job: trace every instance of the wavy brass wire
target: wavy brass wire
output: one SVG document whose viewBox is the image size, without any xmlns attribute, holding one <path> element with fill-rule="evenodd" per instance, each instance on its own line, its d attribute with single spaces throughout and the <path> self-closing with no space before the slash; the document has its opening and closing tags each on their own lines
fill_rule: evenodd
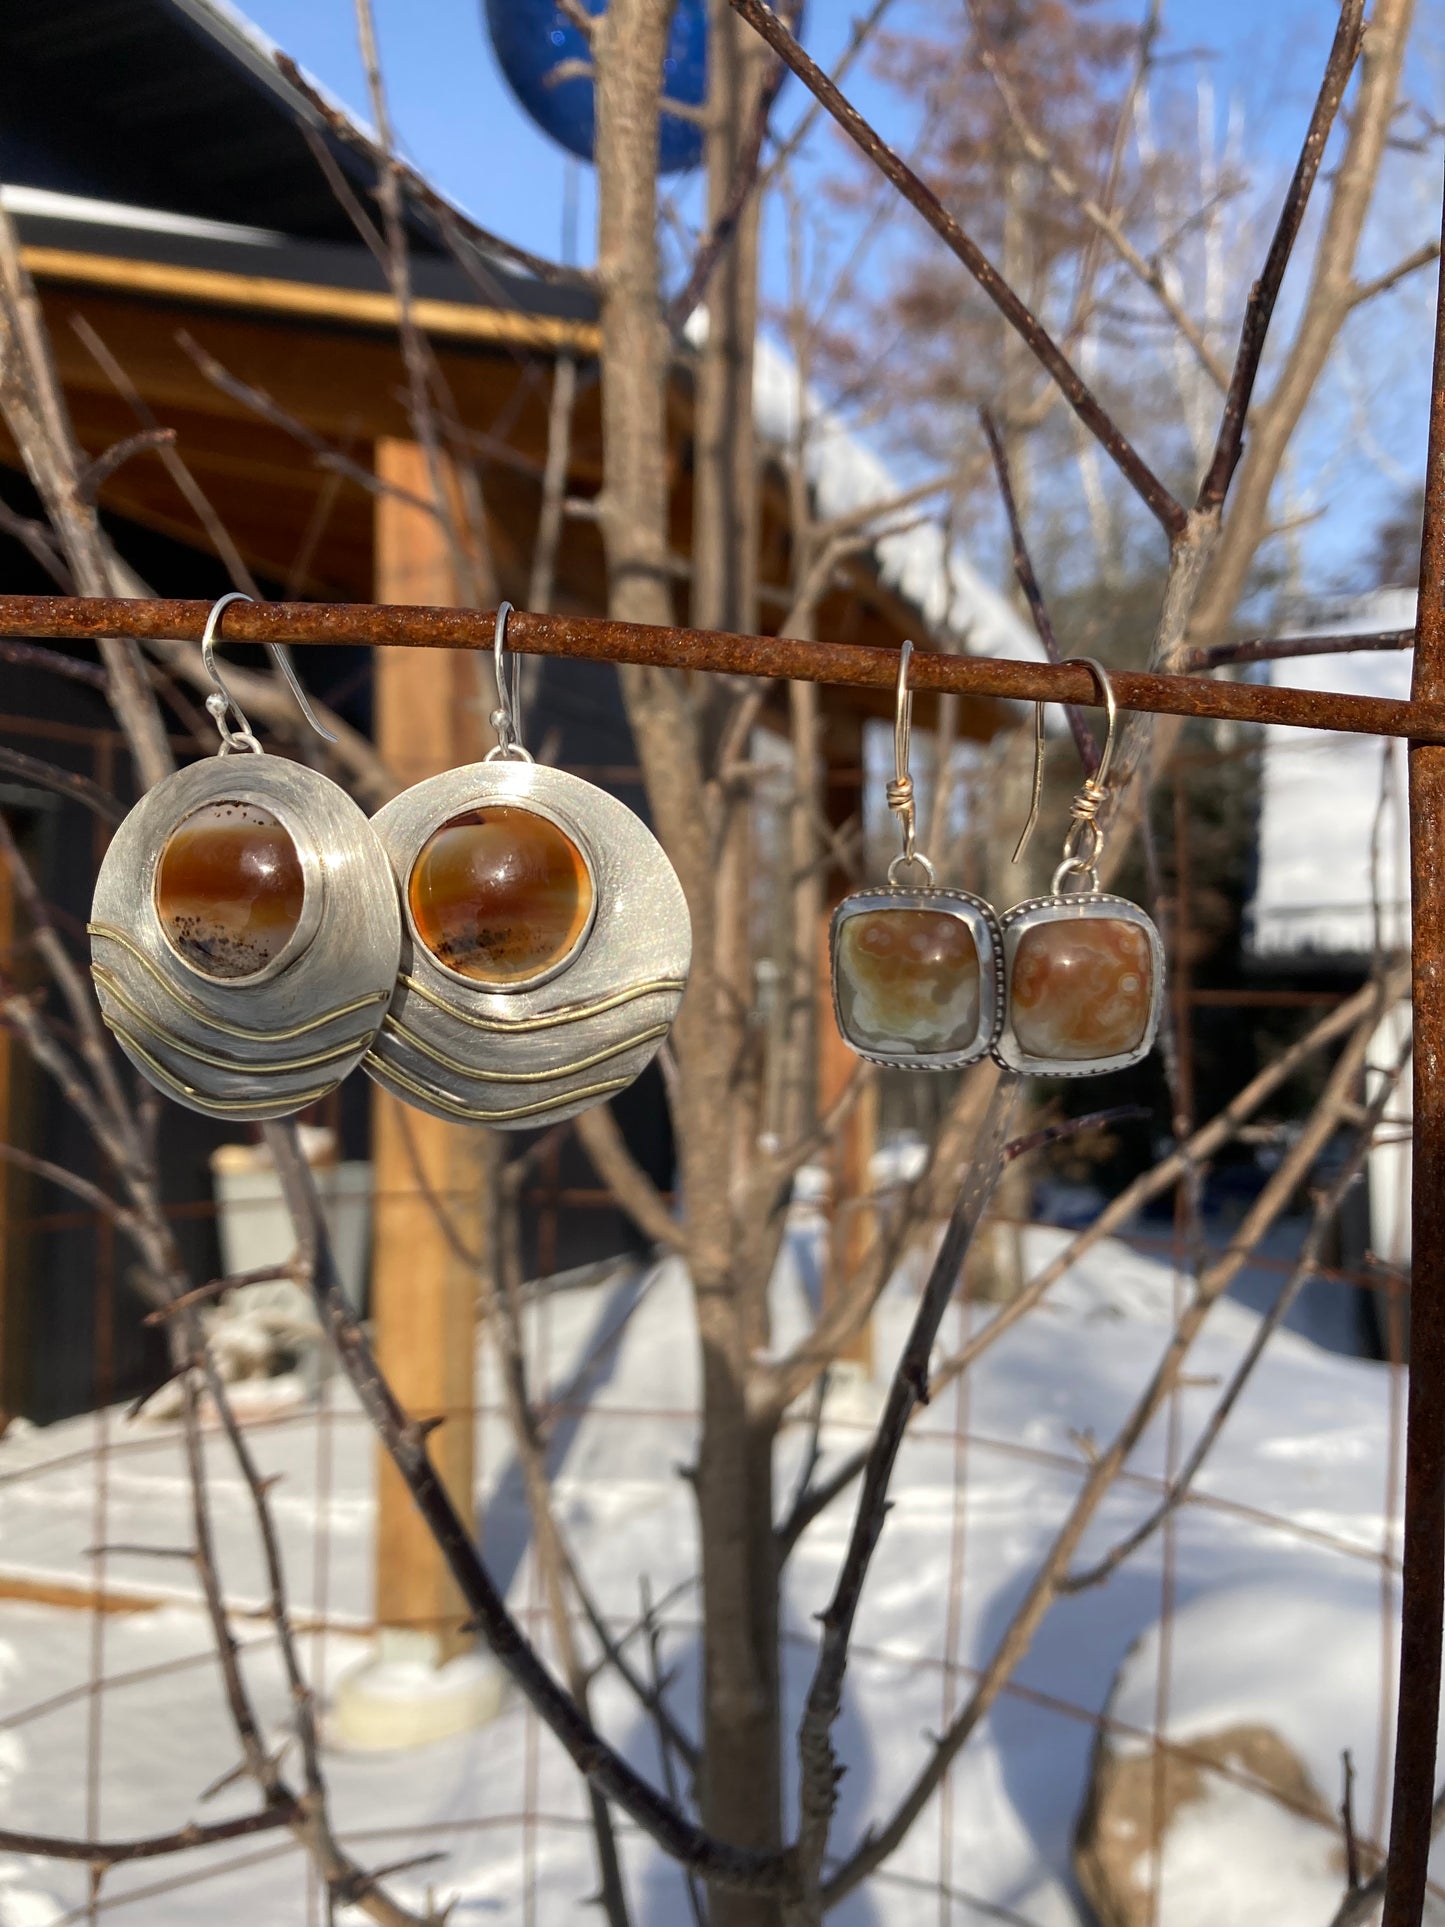
<svg viewBox="0 0 1445 1927">
<path fill-rule="evenodd" d="M 485 1032 L 507 1034 L 535 1032 L 590 1018 L 650 994 L 684 990 L 687 979 L 676 978 L 662 979 L 634 985 L 591 1004 L 561 1007 L 534 1017 L 513 1019 L 494 1019 L 469 1014 L 410 975 L 402 973 L 400 980 L 407 988 L 457 1021 Z"/>
<path fill-rule="evenodd" d="M 463 1121 L 485 1124 L 503 1122 L 536 1115 L 555 1109 L 559 1096 L 526 1105 L 498 1110 L 483 1110 L 461 1105 L 446 1095 L 401 1072 L 393 1063 L 379 1059 L 369 1051 L 363 1061 L 377 1073 L 383 1082 L 395 1082 L 416 1096 Z M 558 1095 L 568 1104 L 577 1103 L 627 1088 L 635 1079 L 628 1076 Z"/>
<path fill-rule="evenodd" d="M 111 1015 L 102 1011 L 103 1020 L 124 1045 L 147 1065 L 164 1086 L 185 1100 L 196 1100 L 214 1114 L 243 1116 L 274 1109 L 277 1095 L 255 1100 L 219 1099 L 195 1089 L 176 1076 Z M 328 1095 L 335 1085 L 329 1083 L 314 1090 L 290 1094 L 288 1101 L 299 1109 Z"/>
<path fill-rule="evenodd" d="M 665 1036 L 670 1028 L 670 1024 L 662 1023 L 610 1045 L 588 1057 L 556 1069 L 526 1072 L 481 1070 L 449 1055 L 408 1028 L 396 1017 L 389 1015 L 383 1020 L 383 1029 L 399 1038 L 423 1055 L 445 1068 L 476 1082 L 518 1085 L 540 1084 L 582 1072 L 637 1047 Z"/>
<path fill-rule="evenodd" d="M 309 1033 L 340 1018 L 387 1000 L 391 992 L 385 991 L 369 994 L 295 1026 L 266 1030 L 231 1024 L 216 1018 L 200 1002 L 172 983 L 139 946 L 123 933 L 105 925 L 92 923 L 87 925 L 88 933 L 119 945 L 184 1009 L 199 1021 L 221 1033 L 250 1041 L 278 1044 Z"/>
<path fill-rule="evenodd" d="M 92 965 L 92 976 L 105 993 L 116 1001 L 146 1032 L 178 1053 L 219 1069 L 247 1074 L 285 1074 L 322 1065 L 352 1054 L 374 1034 L 370 1029 L 312 1055 L 279 1062 L 250 1062 L 211 1053 L 183 1040 L 165 1028 L 131 999 L 111 973 L 102 966 Z"/>
</svg>

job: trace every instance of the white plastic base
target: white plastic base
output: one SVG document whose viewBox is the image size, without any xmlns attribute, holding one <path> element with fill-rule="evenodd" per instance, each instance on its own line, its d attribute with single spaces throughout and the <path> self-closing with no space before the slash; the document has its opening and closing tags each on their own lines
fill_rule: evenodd
<svg viewBox="0 0 1445 1927">
<path fill-rule="evenodd" d="M 487 1724 L 499 1715 L 506 1699 L 507 1677 L 494 1659 L 484 1653 L 465 1653 L 440 1666 L 436 1664 L 437 1641 L 431 1634 L 382 1629 L 374 1653 L 340 1677 L 335 1685 L 327 1728 L 328 1741 L 350 1751 L 388 1751 L 421 1746 Z"/>
</svg>

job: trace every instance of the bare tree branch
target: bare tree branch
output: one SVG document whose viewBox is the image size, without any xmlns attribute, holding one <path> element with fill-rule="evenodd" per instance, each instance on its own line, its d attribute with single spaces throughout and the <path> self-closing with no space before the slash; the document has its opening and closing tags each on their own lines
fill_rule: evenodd
<svg viewBox="0 0 1445 1927">
<path fill-rule="evenodd" d="M 410 1424 L 381 1375 L 365 1334 L 351 1313 L 336 1273 L 310 1170 L 297 1148 L 293 1127 L 272 1124 L 264 1128 L 312 1276 L 319 1309 L 342 1363 L 390 1458 L 407 1485 L 491 1649 L 585 1778 L 630 1815 L 644 1833 L 679 1863 L 724 1886 L 757 1893 L 781 1892 L 788 1878 L 782 1855 L 746 1851 L 715 1840 L 683 1816 L 602 1739 L 574 1702 L 552 1679 L 485 1571 L 472 1536 L 430 1462 L 424 1437 Z"/>
<path fill-rule="evenodd" d="M 762 36 L 860 148 L 896 186 L 902 196 L 921 213 L 1048 372 L 1073 409 L 1174 542 L 1182 536 L 1188 524 L 1185 510 L 1143 459 L 1042 324 L 923 181 L 896 154 L 808 56 L 775 13 L 760 0 L 731 0 L 731 4 Z"/>
<path fill-rule="evenodd" d="M 1156 299 L 1221 391 L 1228 388 L 1229 372 L 1211 348 L 1204 335 L 1168 287 L 1160 261 L 1146 259 L 1132 243 L 1117 216 L 1111 213 L 1063 166 L 1027 118 L 1017 94 L 992 53 L 985 49 L 978 58 L 999 91 L 1011 124 L 1026 154 L 1041 168 L 1058 191 L 1073 203 Z"/>
<path fill-rule="evenodd" d="M 1364 29 L 1364 0 L 1342 0 L 1335 37 L 1305 139 L 1261 274 L 1251 290 L 1213 456 L 1195 504 L 1202 513 L 1216 513 L 1222 506 L 1243 446 L 1245 424 L 1271 318 L 1333 123 L 1361 48 Z"/>
<path fill-rule="evenodd" d="M 1358 306 L 1393 288 L 1421 268 L 1431 265 L 1440 258 L 1441 242 L 1436 239 L 1423 244 L 1406 256 L 1392 268 L 1365 282 L 1356 284 L 1352 291 L 1352 304 Z"/>
<path fill-rule="evenodd" d="M 1048 660 L 1056 664 L 1063 660 L 1051 619 L 1028 550 L 1012 486 L 1007 454 L 990 411 L 981 408 L 980 421 L 989 447 L 1010 532 L 1015 574 Z M 1066 704 L 1066 715 L 1086 776 L 1092 776 L 1099 766 L 1099 751 L 1092 730 L 1077 707 Z"/>
<path fill-rule="evenodd" d="M 831 1600 L 821 1616 L 822 1636 L 798 1736 L 801 1775 L 799 1832 L 795 1852 L 803 1891 L 797 1917 L 802 1927 L 815 1927 L 824 1914 L 819 1885 L 841 1772 L 830 1736 L 839 1713 L 851 1634 L 868 1569 L 882 1533 L 887 1510 L 887 1492 L 910 1417 L 929 1396 L 929 1363 L 939 1326 L 953 1296 L 967 1251 L 999 1174 L 1020 1083 L 1015 1075 L 1006 1072 L 998 1081 L 976 1145 L 973 1163 L 920 1299 L 914 1323 L 891 1384 L 882 1419 L 870 1449 L 852 1534 Z"/>
</svg>

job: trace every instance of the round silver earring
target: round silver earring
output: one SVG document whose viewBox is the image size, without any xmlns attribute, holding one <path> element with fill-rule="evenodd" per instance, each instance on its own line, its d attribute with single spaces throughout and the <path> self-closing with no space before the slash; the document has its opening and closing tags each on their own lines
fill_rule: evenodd
<svg viewBox="0 0 1445 1927">
<path fill-rule="evenodd" d="M 306 766 L 265 753 L 220 675 L 214 653 L 217 626 L 235 594 L 222 597 L 210 612 L 201 648 L 214 687 L 205 704 L 222 737 L 218 756 L 175 772 L 147 792 L 118 828 L 100 868 L 89 922 L 93 977 L 104 1019 L 130 1061 L 156 1087 L 186 1107 L 216 1118 L 262 1120 L 289 1116 L 328 1094 L 360 1061 L 378 1028 L 393 986 L 400 950 L 400 919 L 390 867 L 364 812 L 337 784 Z M 329 741 L 280 647 L 271 651 L 309 723 Z"/>
<path fill-rule="evenodd" d="M 1163 944 L 1156 926 L 1143 910 L 1129 899 L 1100 890 L 1098 870 L 1105 839 L 1097 818 L 1105 801 L 1116 730 L 1116 701 L 1108 672 L 1095 659 L 1077 659 L 1091 669 L 1105 704 L 1108 730 L 1097 770 L 1087 776 L 1073 804 L 1070 825 L 1049 894 L 1016 904 L 1001 920 L 1007 993 L 1005 1021 L 993 1052 L 1000 1063 L 1020 1073 L 1058 1077 L 1094 1076 L 1131 1066 L 1148 1054 L 1157 1033 L 1164 984 Z M 1030 814 L 1012 859 L 1019 861 L 1037 820 L 1042 778 L 1043 709 L 1036 709 L 1033 799 Z"/>
<path fill-rule="evenodd" d="M 912 695 L 908 680 L 913 644 L 903 642 L 895 701 L 895 777 L 887 788 L 887 801 L 901 824 L 902 850 L 889 866 L 886 887 L 851 893 L 837 906 L 830 924 L 831 975 L 836 1022 L 847 1045 L 867 1061 L 905 1069 L 944 1070 L 969 1064 L 987 1055 L 1002 1017 L 1000 932 L 991 905 L 972 893 L 935 886 L 932 863 L 916 849 L 916 805 L 910 767 Z M 922 874 L 922 884 L 900 881 L 910 871 Z"/>
<path fill-rule="evenodd" d="M 572 1115 L 630 1085 L 657 1053 L 681 1002 L 691 960 L 690 920 L 680 884 L 661 846 L 637 816 L 612 796 L 566 772 L 536 764 L 519 739 L 517 659 L 507 671 L 505 636 L 509 603 L 498 609 L 494 645 L 499 706 L 491 718 L 498 742 L 482 762 L 427 779 L 386 804 L 372 820 L 400 888 L 403 924 L 402 962 L 389 1012 L 363 1065 L 376 1081 L 401 1099 L 439 1117 L 509 1129 L 546 1126 Z"/>
</svg>

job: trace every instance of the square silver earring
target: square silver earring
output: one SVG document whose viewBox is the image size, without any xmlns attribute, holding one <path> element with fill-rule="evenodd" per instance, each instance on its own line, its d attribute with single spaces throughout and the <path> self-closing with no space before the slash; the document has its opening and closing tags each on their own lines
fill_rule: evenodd
<svg viewBox="0 0 1445 1927">
<path fill-rule="evenodd" d="M 1114 742 L 1116 705 L 1108 673 L 1093 659 L 1083 659 L 1092 670 L 1105 699 L 1109 729 L 1097 771 L 1087 777 L 1073 806 L 1071 824 L 1049 894 L 1014 905 L 1001 919 L 1006 1014 L 993 1050 L 998 1062 L 1022 1074 L 1057 1077 L 1093 1076 L 1127 1068 L 1146 1057 L 1156 1037 L 1164 990 L 1163 944 L 1155 924 L 1137 904 L 1099 888 L 1098 867 L 1105 841 L 1097 817 L 1107 797 L 1106 779 Z M 1033 809 L 1014 855 L 1020 857 L 1036 821 L 1042 769 L 1042 705 L 1037 710 Z"/>
<path fill-rule="evenodd" d="M 830 927 L 830 964 L 835 1017 L 843 1039 L 856 1054 L 873 1063 L 912 1070 L 946 1070 L 968 1065 L 987 1055 L 1003 1021 L 1002 948 L 999 925 L 989 904 L 971 893 L 936 886 L 932 864 L 916 848 L 916 807 L 909 763 L 912 705 L 908 676 L 913 644 L 905 642 L 901 653 L 895 712 L 895 776 L 887 790 L 888 804 L 900 820 L 903 848 L 890 865 L 886 886 L 852 893 L 835 908 Z M 922 872 L 923 884 L 905 884 L 899 880 L 909 870 Z"/>
</svg>

